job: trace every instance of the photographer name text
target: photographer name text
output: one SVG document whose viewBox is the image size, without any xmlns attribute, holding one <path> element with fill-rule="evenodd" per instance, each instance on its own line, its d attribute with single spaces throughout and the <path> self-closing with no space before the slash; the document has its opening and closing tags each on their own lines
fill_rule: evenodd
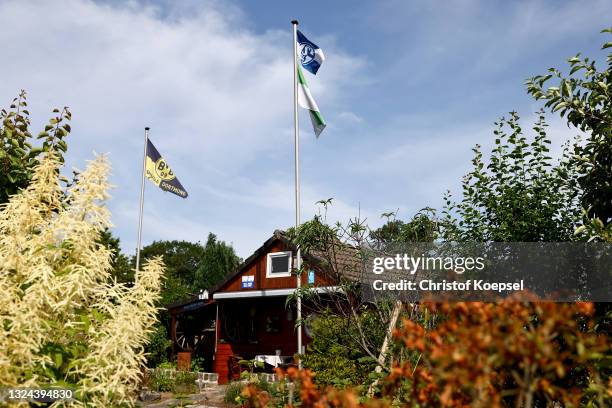
<svg viewBox="0 0 612 408">
<path fill-rule="evenodd" d="M 473 291 L 492 291 L 497 292 L 520 291 L 524 290 L 524 284 L 523 280 L 516 282 L 490 282 L 483 280 L 467 280 L 463 282 L 442 280 L 443 281 L 437 281 L 425 279 L 417 282 L 404 279 L 394 282 L 386 282 L 382 280 L 375 280 L 372 284 L 373 289 L 377 291 Z"/>
</svg>

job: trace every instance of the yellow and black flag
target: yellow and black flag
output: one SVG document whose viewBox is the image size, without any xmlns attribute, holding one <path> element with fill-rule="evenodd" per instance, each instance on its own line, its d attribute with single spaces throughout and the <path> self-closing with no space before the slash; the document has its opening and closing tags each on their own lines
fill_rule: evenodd
<svg viewBox="0 0 612 408">
<path fill-rule="evenodd" d="M 147 139 L 146 162 L 146 177 L 163 190 L 173 193 L 183 198 L 187 198 L 188 194 L 176 177 L 165 160 L 160 154 L 151 142 L 151 141 Z"/>
</svg>

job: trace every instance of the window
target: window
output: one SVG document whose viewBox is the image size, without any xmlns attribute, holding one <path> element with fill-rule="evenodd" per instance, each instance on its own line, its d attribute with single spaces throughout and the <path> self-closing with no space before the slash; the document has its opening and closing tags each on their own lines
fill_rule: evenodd
<svg viewBox="0 0 612 408">
<path fill-rule="evenodd" d="M 266 277 L 286 277 L 291 276 L 292 258 L 292 254 L 290 250 L 285 252 L 275 252 L 267 254 L 267 266 Z"/>
</svg>

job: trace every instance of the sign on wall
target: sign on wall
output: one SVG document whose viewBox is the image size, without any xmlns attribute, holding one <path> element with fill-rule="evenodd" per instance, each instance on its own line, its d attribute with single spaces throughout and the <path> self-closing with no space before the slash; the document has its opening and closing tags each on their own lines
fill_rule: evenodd
<svg viewBox="0 0 612 408">
<path fill-rule="evenodd" d="M 245 275 L 243 276 L 242 277 L 242 288 L 254 288 L 254 275 Z"/>
<path fill-rule="evenodd" d="M 315 282 L 315 274 L 314 270 L 309 270 L 308 273 L 308 284 L 314 284 Z"/>
</svg>

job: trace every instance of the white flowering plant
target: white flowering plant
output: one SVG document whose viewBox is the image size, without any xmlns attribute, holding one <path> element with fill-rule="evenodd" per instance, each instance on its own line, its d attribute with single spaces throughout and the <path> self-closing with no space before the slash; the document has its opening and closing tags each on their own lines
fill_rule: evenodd
<svg viewBox="0 0 612 408">
<path fill-rule="evenodd" d="M 145 361 L 144 346 L 156 321 L 156 302 L 159 298 L 164 266 L 160 259 L 149 260 L 142 270 L 136 272 L 136 284 L 130 288 L 111 279 L 111 251 L 99 243 L 100 232 L 111 225 L 109 212 L 104 203 L 109 196 L 109 164 L 106 156 L 99 156 L 68 186 L 63 186 L 60 175 L 61 159 L 51 150 L 36 167 L 31 183 L 20 192 L 11 196 L 8 202 L 0 205 L 0 388 L 15 387 L 45 388 L 55 386 L 72 388 L 76 394 L 74 400 L 56 401 L 52 406 L 130 406 L 134 403 Z"/>
</svg>

